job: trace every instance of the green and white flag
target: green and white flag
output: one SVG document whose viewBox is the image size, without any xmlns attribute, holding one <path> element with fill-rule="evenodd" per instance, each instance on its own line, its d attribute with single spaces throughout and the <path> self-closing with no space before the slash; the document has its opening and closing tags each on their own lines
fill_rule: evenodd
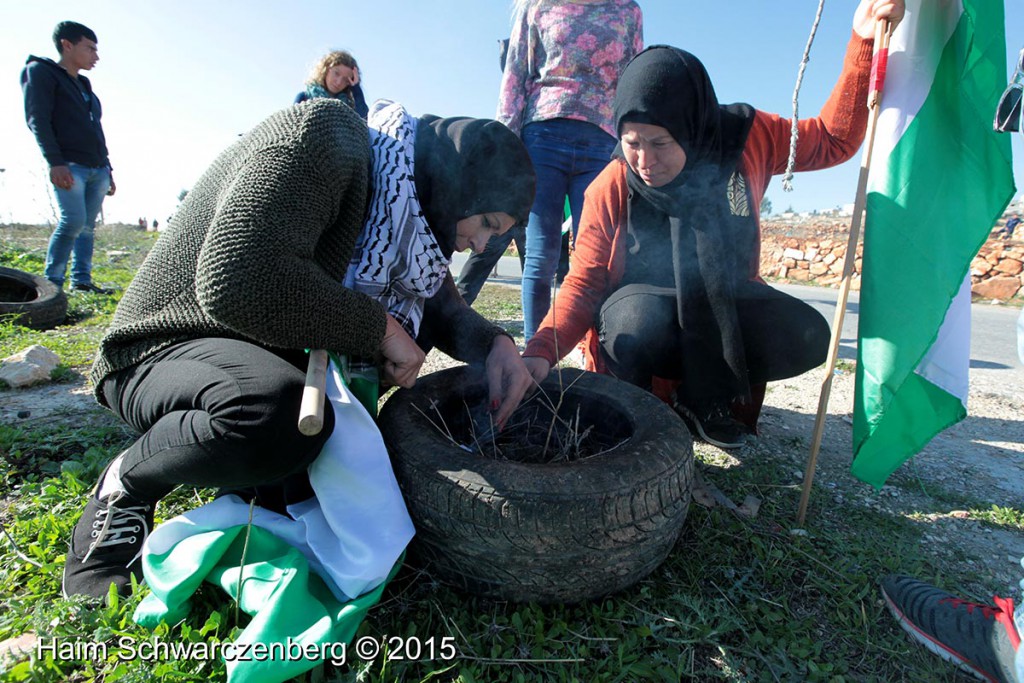
<svg viewBox="0 0 1024 683">
<path fill-rule="evenodd" d="M 1014 193 L 1009 135 L 993 132 L 992 123 L 997 102 L 1007 82 L 1003 3 L 996 0 L 907 0 L 907 14 L 892 36 L 869 184 L 862 273 L 854 418 L 852 474 L 878 488 L 906 460 L 922 449 L 938 433 L 966 416 L 970 339 L 970 263 Z"/>
</svg>

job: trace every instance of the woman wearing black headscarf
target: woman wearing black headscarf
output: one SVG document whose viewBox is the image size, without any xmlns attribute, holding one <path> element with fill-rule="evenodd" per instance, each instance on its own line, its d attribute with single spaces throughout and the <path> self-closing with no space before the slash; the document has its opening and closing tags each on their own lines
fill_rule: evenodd
<svg viewBox="0 0 1024 683">
<path fill-rule="evenodd" d="M 655 45 L 636 56 L 621 74 L 615 98 L 615 114 L 619 140 L 616 157 L 589 188 L 571 267 L 555 306 L 523 353 L 534 379 L 540 379 L 586 335 L 586 369 L 609 373 L 653 391 L 676 409 L 699 438 L 723 448 L 738 448 L 755 428 L 766 382 L 800 374 L 824 361 L 829 337 L 827 322 L 809 306 L 764 284 L 759 276 L 759 207 L 771 176 L 786 169 L 791 121 L 742 105 L 720 106 L 706 70 L 695 56 L 677 48 Z M 867 122 L 866 100 L 875 22 L 882 17 L 898 23 L 904 12 L 903 0 L 863 0 L 857 11 L 842 74 L 819 118 L 800 120 L 796 171 L 832 166 L 850 158 L 862 142 Z"/>
<path fill-rule="evenodd" d="M 377 103 L 366 125 L 352 109 L 333 99 L 314 99 L 272 115 L 223 153 L 198 181 L 150 253 L 120 303 L 91 372 L 98 400 L 143 434 L 108 466 L 76 527 L 65 566 L 64 593 L 104 597 L 111 583 L 128 593 L 143 540 L 152 526 L 154 504 L 181 483 L 196 487 L 263 488 L 269 506 L 279 508 L 311 494 L 302 475 L 334 428 L 333 414 L 326 410 L 324 430 L 317 436 L 303 436 L 296 427 L 308 348 L 327 349 L 378 368 L 384 385 L 412 386 L 425 356 L 415 340 L 429 342 L 457 359 L 486 365 L 496 423 L 503 423 L 532 382 L 510 336 L 463 304 L 447 270 L 454 250 L 482 250 L 488 239 L 528 220 L 536 183 L 528 155 L 518 137 L 495 120 L 413 118 L 397 103 Z"/>
</svg>

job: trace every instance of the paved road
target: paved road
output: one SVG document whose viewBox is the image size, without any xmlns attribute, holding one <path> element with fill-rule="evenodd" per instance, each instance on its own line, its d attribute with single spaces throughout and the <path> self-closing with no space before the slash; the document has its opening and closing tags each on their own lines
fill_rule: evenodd
<svg viewBox="0 0 1024 683">
<path fill-rule="evenodd" d="M 970 377 L 972 391 L 981 391 L 1009 397 L 1024 398 L 1024 367 L 1017 356 L 1016 322 L 1020 309 L 988 304 L 973 304 L 972 311 Z M 834 319 L 838 290 L 829 288 L 797 285 L 776 285 L 780 289 L 807 302 L 821 312 L 831 324 Z M 859 305 L 859 298 L 856 292 L 851 292 L 844 321 L 839 357 L 853 359 L 856 354 L 856 336 Z"/>
<path fill-rule="evenodd" d="M 972 309 L 971 359 L 971 391 L 981 391 L 1024 401 L 1024 368 L 1017 356 L 1016 321 L 1019 309 L 985 304 L 973 304 Z M 797 285 L 776 285 L 782 290 L 805 301 L 817 309 L 832 324 L 839 290 L 829 288 Z M 840 358 L 855 359 L 856 336 L 859 299 L 856 292 L 851 292 L 844 321 L 840 350 Z M 518 259 L 504 256 L 498 265 L 497 272 L 488 282 L 517 286 L 521 284 Z M 455 254 L 452 272 L 456 275 L 468 256 L 467 254 Z"/>
</svg>

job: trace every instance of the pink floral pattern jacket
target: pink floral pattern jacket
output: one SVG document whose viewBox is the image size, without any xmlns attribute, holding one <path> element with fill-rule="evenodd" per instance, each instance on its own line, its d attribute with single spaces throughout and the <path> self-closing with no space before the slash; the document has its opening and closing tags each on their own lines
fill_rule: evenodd
<svg viewBox="0 0 1024 683">
<path fill-rule="evenodd" d="M 519 135 L 527 123 L 558 118 L 582 120 L 599 126 L 614 137 L 618 136 L 613 123 L 612 102 L 619 75 L 627 62 L 643 48 L 642 13 L 635 0 L 536 0 L 517 18 L 512 30 L 496 117 Z"/>
</svg>

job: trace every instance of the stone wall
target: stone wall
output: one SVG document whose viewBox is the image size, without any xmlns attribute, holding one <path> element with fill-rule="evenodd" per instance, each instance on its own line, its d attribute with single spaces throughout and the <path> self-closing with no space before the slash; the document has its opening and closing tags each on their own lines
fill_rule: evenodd
<svg viewBox="0 0 1024 683">
<path fill-rule="evenodd" d="M 980 250 L 978 255 L 971 262 L 972 293 L 978 298 L 1007 300 L 1015 296 L 1024 296 L 1022 289 L 1024 285 L 1024 243 L 1016 240 L 1004 241 L 990 238 Z"/>
<path fill-rule="evenodd" d="M 838 286 L 845 266 L 848 240 L 848 223 L 835 222 L 775 223 L 766 221 L 762 223 L 760 272 L 763 278 L 800 283 L 810 283 L 825 286 Z M 861 250 L 859 245 L 854 264 L 854 274 L 851 281 L 851 289 L 859 290 L 860 282 Z"/>
<path fill-rule="evenodd" d="M 762 225 L 761 274 L 765 279 L 838 287 L 846 263 L 849 223 L 820 221 L 798 224 L 766 221 Z M 1017 240 L 1004 241 L 997 238 L 994 232 L 971 263 L 972 292 L 976 298 L 1006 300 L 1016 297 L 1024 299 L 1024 242 Z M 852 290 L 859 290 L 862 248 L 859 243 L 854 263 L 854 271 L 850 285 Z"/>
</svg>

